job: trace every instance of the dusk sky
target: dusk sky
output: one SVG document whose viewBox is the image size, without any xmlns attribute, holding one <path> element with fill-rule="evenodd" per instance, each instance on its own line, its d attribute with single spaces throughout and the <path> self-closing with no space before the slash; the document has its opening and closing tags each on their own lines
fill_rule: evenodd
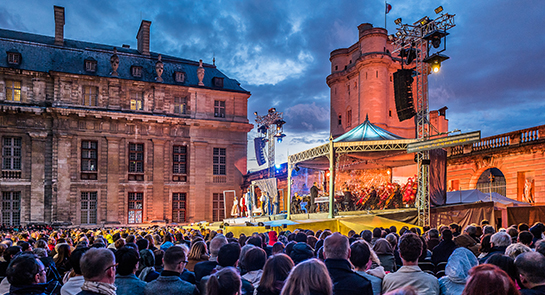
<svg viewBox="0 0 545 295">
<path fill-rule="evenodd" d="M 118 46 L 127 44 L 136 49 L 136 34 L 142 19 L 151 20 L 151 51 L 209 63 L 215 58 L 217 67 L 229 77 L 238 80 L 243 88 L 252 93 L 248 103 L 248 116 L 250 123 L 254 123 L 254 110 L 263 115 L 271 106 L 284 113 L 286 139 L 277 146 L 277 162 L 286 162 L 288 150 L 292 154 L 326 142 L 329 135 L 330 99 L 326 78 L 330 73 L 329 55 L 332 50 L 349 47 L 357 41 L 359 24 L 368 22 L 377 27 L 384 27 L 384 1 L 372 0 L 341 0 L 251 1 L 247 0 L 215 1 L 51 1 L 47 0 L 25 1 L 4 0 L 0 5 L 0 28 L 54 36 L 53 5 L 65 6 L 65 38 Z M 484 137 L 545 124 L 545 34 L 542 30 L 545 25 L 545 0 L 519 1 L 505 0 L 469 1 L 389 0 L 393 8 L 387 16 L 388 33 L 395 33 L 394 19 L 401 17 L 404 23 L 412 23 L 426 15 L 435 18 L 434 8 L 441 4 L 449 14 L 455 14 L 455 27 L 449 31 L 446 54 L 451 58 L 444 62 L 440 73 L 431 75 L 429 80 L 430 110 L 448 106 L 449 130 L 459 129 L 465 132 L 481 130 Z M 248 169 L 257 168 L 252 145 L 248 145 Z M 247 135 L 250 141 L 255 135 L 255 128 Z"/>
</svg>

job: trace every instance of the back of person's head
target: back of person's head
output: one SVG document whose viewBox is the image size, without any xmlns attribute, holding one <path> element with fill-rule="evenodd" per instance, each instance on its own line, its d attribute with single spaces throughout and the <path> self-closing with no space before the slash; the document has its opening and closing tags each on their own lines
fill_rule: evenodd
<svg viewBox="0 0 545 295">
<path fill-rule="evenodd" d="M 392 233 L 396 234 L 397 233 L 397 229 L 396 226 L 391 226 L 389 227 L 390 233 Z"/>
<path fill-rule="evenodd" d="M 135 244 L 137 245 L 139 251 L 146 249 L 148 249 L 149 245 L 149 241 L 145 239 L 138 239 Z"/>
<path fill-rule="evenodd" d="M 528 231 L 530 227 L 529 226 L 528 224 L 524 223 L 520 223 L 518 226 L 519 233 L 521 231 Z"/>
<path fill-rule="evenodd" d="M 252 236 L 246 240 L 246 243 L 249 244 L 253 245 L 257 247 L 262 247 L 262 238 L 259 236 Z"/>
<path fill-rule="evenodd" d="M 396 235 L 392 233 L 386 235 L 385 239 L 389 242 L 393 250 L 397 248 L 397 243 L 398 239 Z"/>
<path fill-rule="evenodd" d="M 525 245 L 530 246 L 532 243 L 534 238 L 533 234 L 528 231 L 521 231 L 518 235 L 518 242 L 519 242 Z"/>
<path fill-rule="evenodd" d="M 510 245 L 512 241 L 510 236 L 507 233 L 503 232 L 497 232 L 491 236 L 491 240 L 490 241 L 493 245 L 495 247 L 506 247 Z"/>
<path fill-rule="evenodd" d="M 495 265 L 497 266 L 508 274 L 511 279 L 515 282 L 516 281 L 518 277 L 518 273 L 513 258 L 504 255 L 498 254 L 494 254 L 487 259 L 485 263 Z"/>
<path fill-rule="evenodd" d="M 493 226 L 489 225 L 487 225 L 483 227 L 483 234 L 494 234 L 496 232 Z"/>
<path fill-rule="evenodd" d="M 487 235 L 483 235 L 483 236 L 481 239 L 480 247 L 479 251 L 483 253 L 489 253 L 492 247 L 491 242 L 490 242 L 492 234 L 485 234 Z"/>
<path fill-rule="evenodd" d="M 433 239 L 439 238 L 439 231 L 437 229 L 433 228 L 428 231 L 428 236 L 430 239 L 435 238 Z"/>
<path fill-rule="evenodd" d="M 373 238 L 380 238 L 382 234 L 382 230 L 381 229 L 377 227 L 378 228 L 374 228 L 372 234 L 373 234 Z"/>
<path fill-rule="evenodd" d="M 258 247 L 254 247 L 247 252 L 244 259 L 245 268 L 247 271 L 251 271 L 263 269 L 264 266 L 267 258 L 267 254 L 266 253 L 263 249 Z"/>
<path fill-rule="evenodd" d="M 284 254 L 278 254 L 270 257 L 265 264 L 263 268 L 263 271 L 259 285 L 259 290 L 264 293 L 273 294 L 279 292 L 279 281 L 283 285 L 294 265 L 294 264 L 290 257 Z"/>
<path fill-rule="evenodd" d="M 277 242 L 273 244 L 272 249 L 272 254 L 279 254 L 284 252 L 284 248 L 285 248 L 284 244 L 281 242 Z"/>
<path fill-rule="evenodd" d="M 155 266 L 161 266 L 163 265 L 164 251 L 160 249 L 157 249 L 153 251 L 153 252 L 155 259 Z"/>
<path fill-rule="evenodd" d="M 201 256 L 207 254 L 206 252 L 207 252 L 206 244 L 201 240 L 196 240 L 196 241 L 192 243 L 190 251 L 188 257 L 188 259 L 197 259 L 195 260 L 201 259 Z"/>
<path fill-rule="evenodd" d="M 29 250 L 30 248 L 30 243 L 21 240 L 17 242 L 17 246 L 20 246 L 23 252 L 25 252 Z"/>
<path fill-rule="evenodd" d="M 453 237 L 453 234 L 451 230 L 450 229 L 447 229 L 443 230 L 441 234 L 441 238 L 445 241 L 452 241 Z"/>
<path fill-rule="evenodd" d="M 306 244 L 307 240 L 307 236 L 304 232 L 300 232 L 296 234 L 295 241 L 298 242 L 305 242 Z"/>
<path fill-rule="evenodd" d="M 416 262 L 422 253 L 422 249 L 423 245 L 421 240 L 419 236 L 413 233 L 406 233 L 400 237 L 398 246 L 400 255 L 403 259 L 409 262 Z"/>
<path fill-rule="evenodd" d="M 226 267 L 215 273 L 211 275 L 206 285 L 206 294 L 211 295 L 230 295 L 241 294 L 241 279 L 238 273 L 234 268 L 230 267 Z"/>
<path fill-rule="evenodd" d="M 11 285 L 16 286 L 21 286 L 30 285 L 38 283 L 45 283 L 46 277 L 43 264 L 38 260 L 34 254 L 22 254 L 13 258 L 8 267 L 6 271 L 7 279 Z M 39 280 L 37 281 L 36 275 L 39 275 Z"/>
<path fill-rule="evenodd" d="M 370 250 L 368 245 L 365 241 L 359 240 L 361 241 L 356 241 L 352 243 L 350 247 L 351 251 L 350 262 L 356 267 L 365 269 L 370 259 L 371 254 L 371 250 Z"/>
<path fill-rule="evenodd" d="M 465 231 L 468 235 L 473 236 L 475 236 L 477 232 L 477 231 L 476 227 L 472 225 L 468 225 L 465 229 Z"/>
<path fill-rule="evenodd" d="M 102 279 L 107 276 L 107 272 L 115 263 L 115 258 L 113 253 L 111 250 L 103 248 L 92 248 L 85 252 L 80 260 L 80 265 L 81 271 L 86 281 L 98 281 Z"/>
<path fill-rule="evenodd" d="M 80 264 L 81 258 L 89 248 L 79 248 L 73 251 L 72 250 L 72 254 L 70 254 L 70 265 L 72 265 L 72 268 L 77 275 L 81 275 L 81 269 Z"/>
<path fill-rule="evenodd" d="M 541 239 L 543 240 L 538 240 L 535 244 L 535 251 L 542 254 L 543 255 L 545 255 L 545 240 Z"/>
<path fill-rule="evenodd" d="M 237 262 L 240 255 L 241 249 L 239 244 L 237 243 L 230 243 L 223 245 L 220 249 L 218 253 L 217 260 L 218 264 L 223 267 L 231 267 L 235 266 Z"/>
<path fill-rule="evenodd" d="M 139 262 L 140 258 L 139 252 L 135 248 L 131 247 L 123 247 L 115 252 L 116 261 L 118 264 L 117 268 L 118 274 L 124 276 L 132 274 L 136 270 L 138 262 Z"/>
<path fill-rule="evenodd" d="M 363 231 L 362 231 L 360 235 L 361 235 L 362 239 L 368 242 L 369 243 L 371 242 L 373 237 L 373 233 L 369 230 L 365 230 Z"/>
<path fill-rule="evenodd" d="M 317 294 L 328 295 L 333 295 L 333 288 L 331 279 L 330 279 L 328 271 L 324 263 L 316 259 L 309 259 L 300 263 L 294 267 L 286 280 L 286 282 L 282 290 L 281 295 Z"/>
<path fill-rule="evenodd" d="M 327 259 L 347 259 L 350 255 L 350 244 L 348 244 L 348 238 L 344 236 L 339 233 L 334 233 L 325 239 L 324 244 L 324 257 Z"/>
<path fill-rule="evenodd" d="M 517 229 L 513 227 L 509 227 L 507 230 L 507 232 L 511 237 L 512 239 L 517 237 L 519 233 Z"/>
<path fill-rule="evenodd" d="M 532 251 L 520 254 L 516 259 L 515 262 L 516 267 L 520 276 L 521 281 L 525 286 L 529 283 L 534 285 L 538 285 L 545 284 L 545 257 L 540 253 Z"/>
<path fill-rule="evenodd" d="M 219 250 L 223 245 L 227 244 L 227 240 L 226 238 L 222 236 L 220 236 L 213 238 L 210 242 L 210 249 L 209 249 L 211 257 L 212 256 L 217 257 Z"/>
<path fill-rule="evenodd" d="M 451 230 L 451 231 L 455 232 L 459 232 L 459 230 L 460 226 L 456 223 L 451 223 L 449 226 L 449 227 Z"/>
<path fill-rule="evenodd" d="M 520 294 L 511 278 L 502 270 L 496 266 L 491 264 L 481 264 L 473 268 L 469 271 L 470 276 L 462 293 L 462 295 L 480 295 L 484 294 L 491 295 L 516 295 Z"/>
<path fill-rule="evenodd" d="M 505 255 L 511 257 L 512 259 L 516 259 L 517 256 L 523 253 L 532 251 L 531 248 L 521 243 L 514 243 L 507 247 L 505 251 Z"/>
<path fill-rule="evenodd" d="M 186 252 L 183 247 L 181 247 L 176 245 L 170 247 L 166 249 L 163 257 L 164 269 L 166 270 L 175 271 L 178 265 L 183 262 L 186 261 Z"/>
</svg>

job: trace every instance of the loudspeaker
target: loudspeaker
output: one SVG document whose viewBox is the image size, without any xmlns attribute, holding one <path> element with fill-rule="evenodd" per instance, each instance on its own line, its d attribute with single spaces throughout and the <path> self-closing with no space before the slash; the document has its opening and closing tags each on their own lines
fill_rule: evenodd
<svg viewBox="0 0 545 295">
<path fill-rule="evenodd" d="M 256 158 L 256 160 L 259 166 L 260 166 L 266 163 L 264 153 L 264 149 L 265 143 L 264 138 L 260 137 L 256 137 L 258 138 L 254 138 L 254 146 Z"/>
<path fill-rule="evenodd" d="M 414 71 L 409 69 L 401 69 L 393 74 L 394 78 L 394 82 L 395 100 L 397 113 L 399 118 L 400 122 L 414 117 L 416 113 L 413 102 L 412 87 L 413 79 L 412 75 Z"/>
</svg>

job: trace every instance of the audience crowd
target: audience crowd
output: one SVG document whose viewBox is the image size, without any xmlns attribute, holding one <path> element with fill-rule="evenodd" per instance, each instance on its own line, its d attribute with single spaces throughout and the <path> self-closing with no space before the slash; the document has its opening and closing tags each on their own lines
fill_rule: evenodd
<svg viewBox="0 0 545 295">
<path fill-rule="evenodd" d="M 438 294 L 545 294 L 545 225 L 537 223 L 531 227 L 524 223 L 496 231 L 485 219 L 479 224 L 472 224 L 463 229 L 456 224 L 434 228 L 377 228 L 359 233 L 351 231 L 346 235 L 326 229 L 317 231 L 300 229 L 293 231 L 257 233 L 235 237 L 231 232 L 186 229 L 175 227 L 100 229 L 91 230 L 81 229 L 54 230 L 50 228 L 5 229 L 1 232 L 0 253 L 0 294 L 15 294 L 110 295 L 119 294 L 136 295 L 161 294 L 252 295 Z"/>
</svg>

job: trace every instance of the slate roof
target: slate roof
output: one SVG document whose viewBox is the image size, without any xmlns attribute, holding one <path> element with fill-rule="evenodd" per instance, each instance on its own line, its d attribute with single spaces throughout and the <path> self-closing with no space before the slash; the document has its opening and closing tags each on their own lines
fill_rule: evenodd
<svg viewBox="0 0 545 295">
<path fill-rule="evenodd" d="M 110 63 L 110 58 L 113 54 L 114 46 L 67 39 L 64 39 L 64 46 L 54 45 L 54 37 L 40 35 L 9 30 L 0 29 L 0 67 L 11 68 L 42 72 L 48 72 L 53 71 L 74 74 L 104 77 L 110 77 L 111 68 Z M 116 47 L 120 61 L 117 78 L 149 82 L 155 82 L 156 75 L 155 66 L 159 54 L 151 51 L 149 56 L 142 55 L 135 49 Z M 198 87 L 197 70 L 200 64 L 194 61 L 161 54 L 164 67 L 164 71 L 162 75 L 163 80 L 162 84 L 181 85 L 185 86 Z M 203 64 L 205 75 L 203 81 L 205 88 L 250 93 L 241 87 L 237 80 L 229 78 L 213 65 Z M 12 65 L 7 63 L 7 52 L 17 52 L 21 54 L 21 61 L 19 65 Z M 97 69 L 95 73 L 86 72 L 84 64 L 86 59 L 97 60 Z M 131 69 L 133 65 L 143 67 L 141 79 L 131 76 Z M 215 77 L 224 78 L 223 88 L 214 87 L 211 80 Z M 185 73 L 185 80 L 181 83 L 175 81 L 174 74 L 177 70 Z"/>
<path fill-rule="evenodd" d="M 369 121 L 368 117 L 366 117 L 366 120 L 361 124 L 337 138 L 332 141 L 337 142 L 344 142 L 367 141 L 388 140 L 392 140 L 405 139 L 386 130 L 381 128 L 374 125 Z"/>
</svg>

